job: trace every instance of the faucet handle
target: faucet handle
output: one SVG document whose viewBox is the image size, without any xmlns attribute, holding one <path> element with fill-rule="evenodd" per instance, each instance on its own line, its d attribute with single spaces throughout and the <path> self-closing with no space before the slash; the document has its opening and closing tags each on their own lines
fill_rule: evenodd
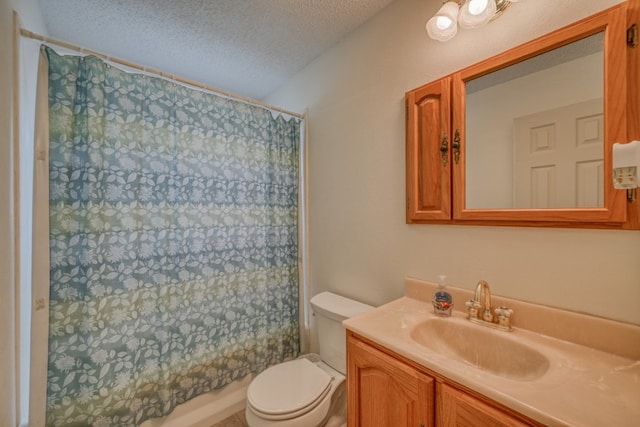
<svg viewBox="0 0 640 427">
<path fill-rule="evenodd" d="M 508 318 L 509 317 L 513 314 L 513 310 L 505 306 L 501 306 L 497 308 L 493 311 L 499 316 L 504 316 Z"/>
<path fill-rule="evenodd" d="M 513 313 L 513 310 L 505 306 L 500 306 L 494 310 L 495 313 L 498 317 L 498 324 L 502 326 L 509 327 L 510 327 L 510 318 Z"/>
<path fill-rule="evenodd" d="M 471 300 L 464 302 L 467 307 L 469 318 L 478 318 L 481 306 L 480 302 L 476 300 Z"/>
</svg>

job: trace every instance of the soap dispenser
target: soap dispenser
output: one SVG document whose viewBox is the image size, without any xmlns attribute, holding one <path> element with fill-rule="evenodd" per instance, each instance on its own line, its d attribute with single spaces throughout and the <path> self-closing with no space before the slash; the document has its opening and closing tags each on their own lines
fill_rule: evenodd
<svg viewBox="0 0 640 427">
<path fill-rule="evenodd" d="M 446 286 L 445 281 L 447 276 L 443 275 L 438 275 L 438 287 L 434 295 L 432 303 L 434 308 L 434 314 L 441 316 L 450 316 L 453 308 L 453 300 L 451 294 L 445 290 Z"/>
</svg>

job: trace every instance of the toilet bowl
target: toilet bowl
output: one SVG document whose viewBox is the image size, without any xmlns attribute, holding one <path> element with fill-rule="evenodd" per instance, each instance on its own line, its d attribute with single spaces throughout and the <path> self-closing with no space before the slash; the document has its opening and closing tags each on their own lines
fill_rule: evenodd
<svg viewBox="0 0 640 427">
<path fill-rule="evenodd" d="M 345 376 L 321 361 L 314 362 L 305 357 L 282 363 L 269 368 L 255 378 L 250 385 L 247 394 L 247 403 L 246 418 L 249 426 L 306 427 L 323 425 L 327 420 L 337 390 L 344 390 Z"/>
<path fill-rule="evenodd" d="M 250 384 L 247 393 L 247 405 L 245 413 L 248 425 L 252 427 L 314 427 L 344 423 L 346 403 L 345 383 L 346 363 L 346 338 L 344 329 L 341 324 L 343 320 L 373 309 L 373 307 L 328 292 L 324 292 L 313 297 L 311 303 L 316 319 L 320 354 L 309 354 L 272 366 L 255 377 Z"/>
</svg>

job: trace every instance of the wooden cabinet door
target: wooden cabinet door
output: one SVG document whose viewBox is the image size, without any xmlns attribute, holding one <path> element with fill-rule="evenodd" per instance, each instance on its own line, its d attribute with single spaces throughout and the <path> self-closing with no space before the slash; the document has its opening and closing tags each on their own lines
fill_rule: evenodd
<svg viewBox="0 0 640 427">
<path fill-rule="evenodd" d="M 452 142 L 451 127 L 451 78 L 447 77 L 406 93 L 406 159 L 407 223 L 428 220 L 451 220 L 451 146 Z"/>
<path fill-rule="evenodd" d="M 350 336 L 347 344 L 348 360 L 347 366 L 348 408 L 348 427 L 433 427 L 434 417 L 434 379 L 418 371 L 386 354 Z"/>
<path fill-rule="evenodd" d="M 531 424 L 494 406 L 487 401 L 481 400 L 466 393 L 447 384 L 439 383 L 437 394 L 437 420 L 436 422 L 438 427 L 517 427 L 534 426 L 538 424 Z"/>
</svg>

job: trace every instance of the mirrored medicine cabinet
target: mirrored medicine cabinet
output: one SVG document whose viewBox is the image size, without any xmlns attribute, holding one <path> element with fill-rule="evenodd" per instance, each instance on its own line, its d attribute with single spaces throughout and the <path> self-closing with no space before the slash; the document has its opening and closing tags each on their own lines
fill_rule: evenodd
<svg viewBox="0 0 640 427">
<path fill-rule="evenodd" d="M 639 201 L 630 203 L 625 192 L 612 188 L 612 143 L 638 139 L 638 69 L 634 64 L 640 60 L 639 48 L 630 47 L 627 40 L 628 21 L 638 18 L 623 3 L 406 93 L 407 223 L 475 224 L 640 229 Z"/>
</svg>

